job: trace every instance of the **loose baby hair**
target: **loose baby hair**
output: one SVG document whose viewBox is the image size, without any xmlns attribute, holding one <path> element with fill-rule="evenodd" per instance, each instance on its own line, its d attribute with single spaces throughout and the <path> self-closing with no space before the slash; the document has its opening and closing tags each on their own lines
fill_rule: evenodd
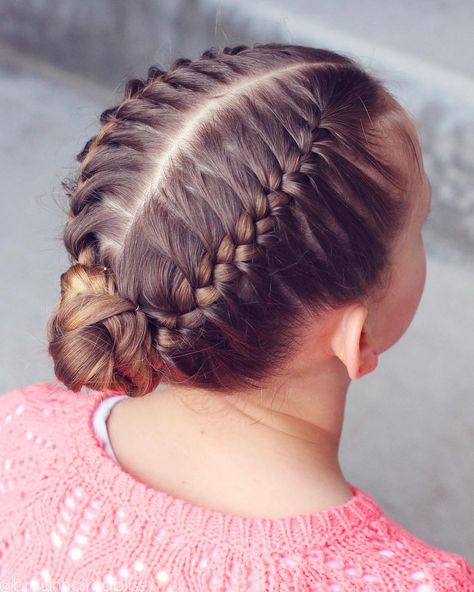
<svg viewBox="0 0 474 592">
<path fill-rule="evenodd" d="M 390 268 L 390 246 L 407 219 L 406 181 L 399 166 L 382 156 L 390 137 L 397 132 L 415 159 L 414 146 L 394 116 L 399 107 L 380 80 L 345 55 L 319 48 L 271 43 L 207 49 L 197 60 L 178 58 L 167 72 L 151 65 L 145 80 L 135 78 L 126 82 L 123 101 L 100 114 L 101 128 L 76 157 L 81 166 L 76 176 L 62 181 L 69 200 L 69 216 L 64 228 L 64 241 L 72 266 L 60 276 L 61 297 L 47 323 L 48 345 L 57 378 L 73 391 L 86 387 L 141 396 L 155 389 L 161 381 L 231 393 L 232 389 L 256 389 L 297 349 L 301 333 L 309 319 L 332 307 L 364 298 L 383 283 Z"/>
</svg>

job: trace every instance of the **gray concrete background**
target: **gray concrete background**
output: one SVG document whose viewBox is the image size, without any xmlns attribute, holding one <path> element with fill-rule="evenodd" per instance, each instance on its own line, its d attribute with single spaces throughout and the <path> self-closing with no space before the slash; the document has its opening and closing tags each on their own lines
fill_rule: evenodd
<svg viewBox="0 0 474 592">
<path fill-rule="evenodd" d="M 474 268 L 472 258 L 474 243 L 474 110 L 471 2 L 376 3 L 365 0 L 356 5 L 340 0 L 321 2 L 298 0 L 290 12 L 282 2 L 239 3 L 186 0 L 160 3 L 146 0 L 137 3 L 96 1 L 70 2 L 4 0 L 0 9 L 0 171 L 2 182 L 0 209 L 4 223 L 0 239 L 1 282 L 0 287 L 1 374 L 0 392 L 38 381 L 54 380 L 46 345 L 45 323 L 59 295 L 59 274 L 69 265 L 60 239 L 66 206 L 59 182 L 74 168 L 74 156 L 97 130 L 99 113 L 119 100 L 121 84 L 130 77 L 143 76 L 151 62 L 167 67 L 176 56 L 195 57 L 210 45 L 281 41 L 326 46 L 353 55 L 386 79 L 387 85 L 416 118 L 421 136 L 426 169 L 433 185 L 433 211 L 426 229 L 428 276 L 426 290 L 414 322 L 400 342 L 382 356 L 377 372 L 351 385 L 341 446 L 341 460 L 347 478 L 370 492 L 393 517 L 418 536 L 436 546 L 461 554 L 474 564 L 474 463 L 472 451 L 474 440 L 473 366 L 474 342 Z"/>
<path fill-rule="evenodd" d="M 474 252 L 474 172 L 471 156 L 474 152 L 474 45 L 471 41 L 474 18 L 474 3 L 469 0 L 403 0 L 393 3 L 386 0 L 296 0 L 289 9 L 285 0 L 261 0 L 257 2 L 228 0 L 141 0 L 135 3 L 124 0 L 60 0 L 3 0 L 0 6 L 0 39 L 19 50 L 39 57 L 117 90 L 127 78 L 145 75 L 147 66 L 153 62 L 166 67 L 177 57 L 197 57 L 207 46 L 275 41 L 319 45 L 346 53 L 383 78 L 389 88 L 417 120 L 424 146 L 427 172 L 431 178 L 438 207 L 434 212 L 433 226 L 441 255 L 455 257 L 462 252 L 466 258 Z"/>
</svg>

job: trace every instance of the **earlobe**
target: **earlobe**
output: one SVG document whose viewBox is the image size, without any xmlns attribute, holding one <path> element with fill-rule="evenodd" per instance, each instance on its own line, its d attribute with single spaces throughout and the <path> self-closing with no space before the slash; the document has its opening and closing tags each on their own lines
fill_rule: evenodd
<svg viewBox="0 0 474 592">
<path fill-rule="evenodd" d="M 358 372 L 354 375 L 353 379 L 358 379 L 369 373 L 373 371 L 377 368 L 378 362 L 378 354 L 372 347 L 368 346 L 365 348 L 361 348 L 361 357 Z"/>
<path fill-rule="evenodd" d="M 332 348 L 334 353 L 344 364 L 351 380 L 356 380 L 373 371 L 378 366 L 378 355 L 373 347 L 365 326 L 368 313 L 367 307 L 362 304 L 356 304 L 344 309 L 337 326 L 333 334 L 332 343 Z"/>
</svg>

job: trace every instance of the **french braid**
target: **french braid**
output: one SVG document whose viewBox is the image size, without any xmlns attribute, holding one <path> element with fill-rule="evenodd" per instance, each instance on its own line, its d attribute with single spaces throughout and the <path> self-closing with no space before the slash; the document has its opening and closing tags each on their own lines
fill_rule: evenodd
<svg viewBox="0 0 474 592">
<path fill-rule="evenodd" d="M 77 156 L 81 168 L 76 180 L 63 181 L 70 206 L 64 237 L 72 265 L 61 277 L 61 298 L 48 323 L 49 350 L 55 362 L 56 375 L 73 391 L 85 386 L 123 391 L 134 397 L 152 391 L 162 379 L 227 391 L 237 386 L 254 387 L 279 366 L 297 340 L 309 312 L 362 296 L 374 286 L 387 266 L 387 246 L 403 222 L 403 204 L 396 198 L 397 172 L 375 155 L 377 132 L 372 124 L 395 104 L 377 80 L 361 70 L 353 61 L 333 52 L 295 46 L 270 44 L 207 49 L 196 61 L 180 58 L 166 71 L 152 65 L 145 80 L 128 80 L 122 102 L 100 114 L 101 128 Z M 235 124 L 235 129 L 223 130 L 226 116 Z"/>
</svg>

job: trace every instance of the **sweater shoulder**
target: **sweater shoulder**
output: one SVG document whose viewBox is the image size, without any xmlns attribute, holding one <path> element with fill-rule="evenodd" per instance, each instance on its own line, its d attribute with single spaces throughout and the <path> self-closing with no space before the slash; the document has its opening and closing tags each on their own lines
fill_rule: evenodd
<svg viewBox="0 0 474 592">
<path fill-rule="evenodd" d="M 43 485 L 55 474 L 59 475 L 62 466 L 66 465 L 73 450 L 71 439 L 76 422 L 86 416 L 92 409 L 105 395 L 96 391 L 87 394 L 72 392 L 59 384 L 45 382 L 32 384 L 0 394 L 0 487 L 4 492 L 21 491 L 23 497 L 27 490 L 31 491 L 41 480 Z"/>
<path fill-rule="evenodd" d="M 408 589 L 412 589 L 421 592 L 447 592 L 453 590 L 474 592 L 474 572 L 473 568 L 464 557 L 456 553 L 433 545 L 417 536 L 383 511 L 378 520 L 371 522 L 364 534 L 366 542 L 362 547 L 371 552 L 365 556 L 367 568 L 372 568 L 372 572 L 377 575 L 372 581 L 383 581 L 388 590 L 396 589 L 395 582 L 399 581 L 396 574 L 403 580 Z M 408 587 L 413 584 L 413 588 Z"/>
<path fill-rule="evenodd" d="M 0 418 L 6 416 L 14 410 L 15 415 L 22 415 L 25 405 L 28 404 L 30 415 L 47 416 L 51 414 L 48 411 L 55 414 L 68 413 L 75 410 L 84 409 L 99 399 L 110 395 L 106 392 L 91 391 L 90 393 L 76 392 L 69 390 L 60 383 L 50 382 L 38 382 L 4 392 L 0 394 Z M 19 410 L 15 410 L 18 405 L 21 406 Z"/>
<path fill-rule="evenodd" d="M 102 400 L 112 393 L 106 392 L 92 391 L 88 393 L 71 391 L 59 383 L 49 382 L 39 382 L 8 391 L 0 395 L 0 427 L 10 423 L 10 429 L 36 425 L 47 425 L 48 429 L 59 430 L 64 426 L 63 418 L 81 415 L 88 412 Z"/>
<path fill-rule="evenodd" d="M 31 384 L 0 394 L 0 427 L 2 435 L 0 446 L 0 454 L 5 453 L 5 445 L 13 454 L 16 449 L 28 448 L 32 442 L 39 444 L 43 442 L 37 438 L 49 434 L 49 441 L 66 437 L 71 425 L 68 420 L 72 418 L 86 414 L 99 401 L 107 395 L 96 391 L 89 393 L 76 392 L 69 390 L 60 384 L 52 382 L 43 382 Z M 5 442 L 7 434 L 16 441 Z"/>
</svg>

